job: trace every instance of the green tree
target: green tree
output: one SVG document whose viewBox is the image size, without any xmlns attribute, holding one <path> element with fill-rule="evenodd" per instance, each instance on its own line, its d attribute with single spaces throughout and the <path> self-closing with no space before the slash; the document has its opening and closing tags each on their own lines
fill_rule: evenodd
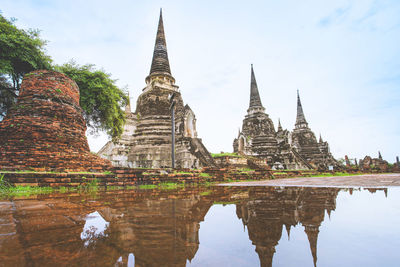
<svg viewBox="0 0 400 267">
<path fill-rule="evenodd" d="M 31 29 L 27 30 L 18 29 L 14 24 L 15 19 L 8 20 L 0 14 L 0 116 L 4 116 L 6 112 L 15 100 L 18 93 L 23 76 L 27 73 L 36 69 L 51 69 L 51 58 L 46 54 L 45 49 L 46 42 L 39 37 L 39 31 Z"/>
<path fill-rule="evenodd" d="M 0 120 L 15 102 L 18 95 L 23 76 L 31 71 L 41 69 L 55 69 L 66 74 L 78 84 L 80 91 L 80 104 L 84 112 L 84 116 L 88 126 L 92 133 L 104 130 L 108 135 L 114 139 L 118 137 L 122 133 L 125 120 L 125 114 L 121 109 L 127 102 L 127 98 L 122 89 L 116 86 L 115 80 L 111 79 L 111 75 L 101 70 L 96 70 L 94 66 L 89 64 L 80 66 L 73 62 L 70 62 L 60 66 L 52 66 L 52 59 L 47 55 L 45 50 L 46 42 L 40 38 L 38 30 L 27 30 L 19 29 L 14 25 L 15 19 L 8 20 L 0 14 Z"/>
<path fill-rule="evenodd" d="M 6 75 L 0 73 L 0 120 L 6 114 L 7 110 L 9 110 L 14 103 L 16 98 L 16 95 L 15 90 L 9 81 Z"/>
<path fill-rule="evenodd" d="M 112 79 L 110 74 L 106 73 L 102 70 L 96 69 L 94 65 L 88 64 L 81 66 L 72 61 L 71 62 L 55 67 L 55 69 L 67 75 L 76 82 L 80 89 L 80 105 L 84 111 L 84 117 L 93 134 L 99 130 L 103 130 L 114 139 L 118 137 L 122 134 L 123 128 L 125 121 L 125 112 L 120 108 L 127 104 L 128 98 L 124 91 L 115 85 L 116 80 Z"/>
</svg>

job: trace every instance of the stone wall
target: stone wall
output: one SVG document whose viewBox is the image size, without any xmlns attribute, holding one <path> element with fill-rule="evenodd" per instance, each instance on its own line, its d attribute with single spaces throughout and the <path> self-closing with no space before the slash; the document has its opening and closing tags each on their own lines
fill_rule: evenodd
<svg viewBox="0 0 400 267">
<path fill-rule="evenodd" d="M 257 180 L 280 179 L 294 177 L 311 177 L 322 174 L 327 176 L 336 174 L 332 171 L 302 170 L 274 170 L 256 169 L 256 170 L 224 168 L 208 168 L 202 171 L 186 169 L 179 170 L 165 169 L 143 169 L 121 168 L 115 168 L 112 173 L 54 173 L 44 172 L 40 173 L 36 172 L 0 172 L 0 175 L 4 175 L 4 179 L 12 185 L 31 186 L 70 187 L 83 186 L 87 185 L 95 180 L 99 186 L 119 186 L 156 185 L 163 183 L 182 183 L 195 185 L 204 184 L 212 182 L 225 182 L 234 181 Z M 354 174 L 362 174 L 362 172 L 357 170 L 349 170 L 348 172 Z M 375 170 L 364 173 L 379 173 Z"/>
<path fill-rule="evenodd" d="M 112 173 L 108 174 L 102 173 L 61 173 L 9 172 L 0 172 L 0 175 L 4 175 L 5 180 L 12 185 L 34 186 L 69 187 L 86 185 L 96 179 L 97 184 L 101 186 L 131 186 L 147 184 L 174 183 L 201 184 L 212 182 L 236 180 L 254 180 L 269 179 L 270 173 L 265 170 L 254 170 L 250 171 L 221 169 L 211 168 L 204 171 L 185 169 L 180 170 L 162 169 L 143 169 L 121 168 L 115 168 Z"/>
<path fill-rule="evenodd" d="M 7 115 L 0 123 L 0 169 L 7 170 L 25 170 L 50 171 L 54 170 L 63 171 L 96 171 L 100 172 L 111 167 L 109 162 L 94 155 L 90 152 L 86 136 L 85 137 L 86 126 L 79 103 L 79 89 L 76 83 L 61 73 L 43 70 L 39 70 L 25 75 L 16 105 L 10 109 Z"/>
</svg>

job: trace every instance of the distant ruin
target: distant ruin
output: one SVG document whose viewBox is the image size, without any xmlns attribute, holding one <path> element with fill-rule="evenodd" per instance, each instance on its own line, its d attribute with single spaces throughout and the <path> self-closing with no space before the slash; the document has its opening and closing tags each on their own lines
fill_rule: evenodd
<svg viewBox="0 0 400 267">
<path fill-rule="evenodd" d="M 100 158 L 90 152 L 86 136 L 85 137 L 86 125 L 79 103 L 79 89 L 76 83 L 63 74 L 56 72 L 44 70 L 38 70 L 25 75 L 21 87 L 17 102 L 0 123 L 0 169 L 5 170 L 66 171 L 88 171 L 101 172 L 111 167 L 110 162 Z"/>
<path fill-rule="evenodd" d="M 235 152 L 245 156 L 252 156 L 266 159 L 269 166 L 275 169 L 311 169 L 315 168 L 328 169 L 330 165 L 331 167 L 339 165 L 330 152 L 328 143 L 323 141 L 320 136 L 319 143 L 314 134 L 309 127 L 304 115 L 299 94 L 297 96 L 297 115 L 294 131 L 283 130 L 279 120 L 277 132 L 275 129 L 273 122 L 266 113 L 261 101 L 255 76 L 253 66 L 251 66 L 250 104 L 248 110 L 237 138 L 234 139 L 233 146 Z"/>
<path fill-rule="evenodd" d="M 179 88 L 175 83 L 175 79 L 171 74 L 167 51 L 162 15 L 160 11 L 160 15 L 154 51 L 150 72 L 146 79 L 146 86 L 137 101 L 136 111 L 132 113 L 130 103 L 126 108 L 127 119 L 124 131 L 120 139 L 115 141 L 110 141 L 97 153 L 102 157 L 111 161 L 114 166 L 137 168 L 163 168 L 172 166 L 171 113 L 171 106 L 170 97 L 174 94 L 175 108 L 175 136 L 176 168 L 197 168 L 207 166 L 215 166 L 214 160 L 203 144 L 201 139 L 197 137 L 195 114 L 189 106 L 184 104 Z"/>
</svg>

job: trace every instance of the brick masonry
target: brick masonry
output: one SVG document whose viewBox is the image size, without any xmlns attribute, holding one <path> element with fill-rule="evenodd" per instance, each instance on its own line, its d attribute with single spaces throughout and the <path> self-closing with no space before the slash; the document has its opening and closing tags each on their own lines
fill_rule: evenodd
<svg viewBox="0 0 400 267">
<path fill-rule="evenodd" d="M 86 171 L 101 172 L 110 168 L 110 162 L 100 158 L 90 152 L 86 136 L 85 137 L 86 126 L 79 103 L 79 89 L 76 83 L 63 74 L 51 71 L 39 70 L 25 75 L 21 88 L 17 103 L 0 123 L 0 169 L 7 170 L 66 171 Z"/>
<path fill-rule="evenodd" d="M 130 186 L 146 184 L 175 183 L 202 184 L 210 182 L 237 180 L 254 180 L 269 179 L 270 173 L 266 170 L 242 171 L 238 170 L 218 169 L 207 169 L 203 171 L 186 169 L 177 170 L 167 169 L 142 169 L 120 168 L 115 168 L 112 173 L 108 174 L 102 173 L 70 173 L 28 172 L 0 172 L 0 175 L 4 175 L 6 181 L 13 185 L 33 186 L 68 187 L 88 184 L 95 179 L 100 186 Z"/>
</svg>

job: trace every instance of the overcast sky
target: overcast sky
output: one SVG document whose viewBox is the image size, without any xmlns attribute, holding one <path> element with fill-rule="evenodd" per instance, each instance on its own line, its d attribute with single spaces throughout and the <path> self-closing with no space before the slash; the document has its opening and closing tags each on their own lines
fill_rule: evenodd
<svg viewBox="0 0 400 267">
<path fill-rule="evenodd" d="M 0 9 L 5 17 L 16 17 L 18 27 L 40 29 L 42 38 L 48 40 L 48 53 L 58 65 L 74 58 L 79 64 L 92 63 L 110 73 L 120 86 L 128 85 L 133 104 L 145 85 L 145 78 L 149 73 L 160 7 L 163 8 L 164 25 L 171 69 L 185 101 L 196 114 L 198 135 L 211 152 L 232 151 L 232 144 L 248 108 L 250 87 L 250 64 L 254 63 L 254 69 L 263 104 L 276 126 L 279 117 L 284 128 L 293 130 L 296 114 L 296 90 L 299 89 L 305 115 L 310 127 L 317 136 L 321 133 L 324 140 L 328 141 L 335 157 L 363 158 L 366 154 L 377 157 L 378 149 L 389 162 L 395 162 L 395 156 L 400 153 L 400 1 L 365 1 L 361 0 L 353 1 L 338 0 L 334 1 L 207 1 L 110 1 L 2 0 Z M 102 135 L 96 138 L 88 137 L 92 151 L 98 151 L 108 139 Z"/>
</svg>

